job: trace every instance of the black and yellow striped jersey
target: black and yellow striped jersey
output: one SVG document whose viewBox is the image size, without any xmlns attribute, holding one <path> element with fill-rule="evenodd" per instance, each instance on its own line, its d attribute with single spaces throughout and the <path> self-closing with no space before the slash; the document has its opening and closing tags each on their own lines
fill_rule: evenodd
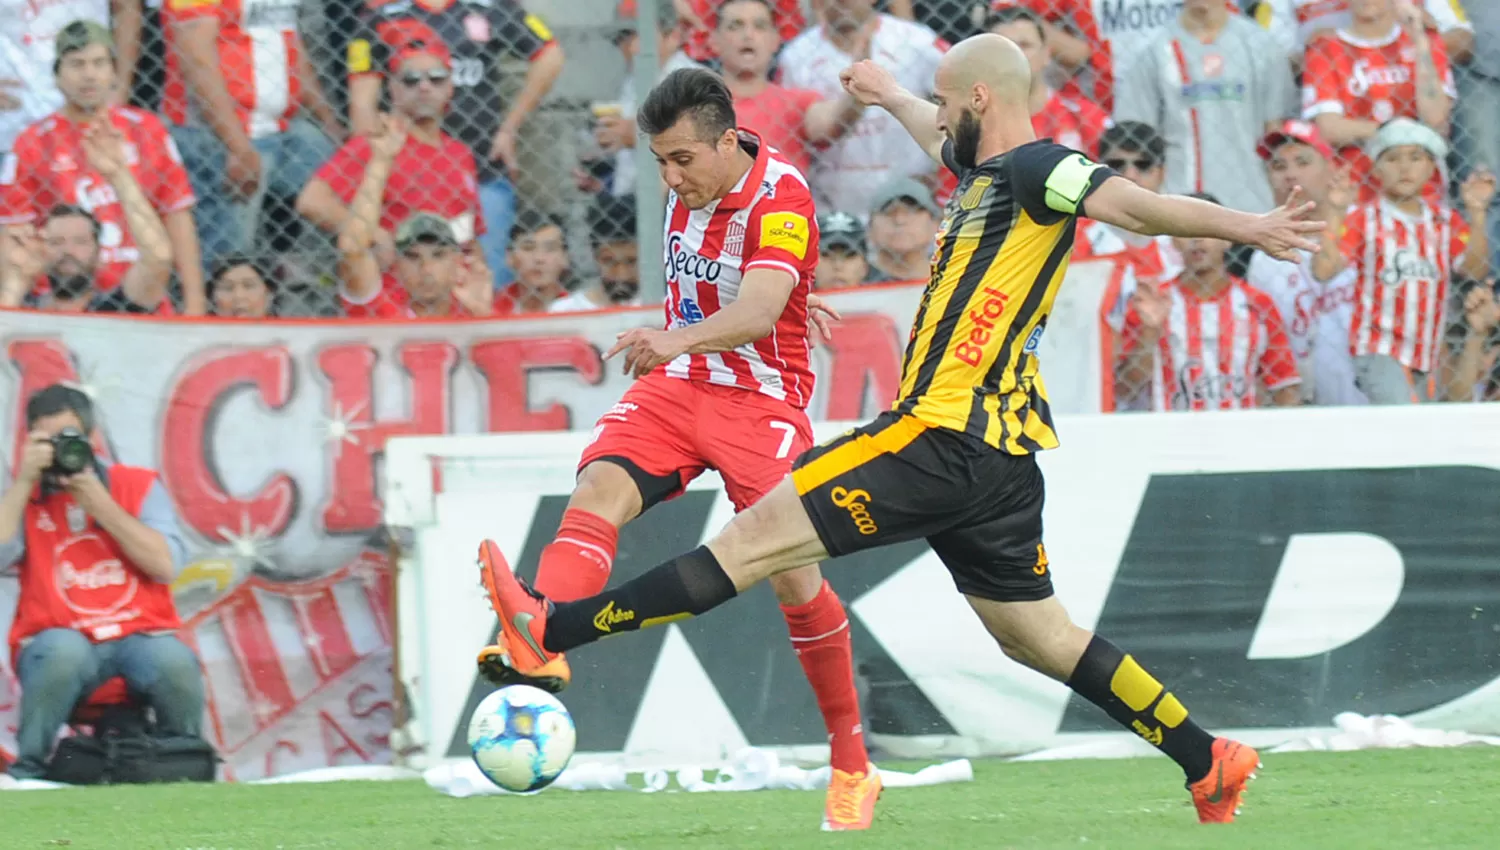
<svg viewBox="0 0 1500 850">
<path fill-rule="evenodd" d="M 1064 146 L 1042 140 L 1025 144 L 964 171 L 953 160 L 951 142 L 943 148 L 944 163 L 960 177 L 938 233 L 930 280 L 920 303 L 904 359 L 901 388 L 894 409 L 931 425 L 969 433 L 1001 451 L 1019 455 L 1057 446 L 1058 442 L 1038 367 L 1037 346 L 1071 257 L 1076 218 L 1082 214 L 1084 199 L 1115 172 Z"/>
</svg>

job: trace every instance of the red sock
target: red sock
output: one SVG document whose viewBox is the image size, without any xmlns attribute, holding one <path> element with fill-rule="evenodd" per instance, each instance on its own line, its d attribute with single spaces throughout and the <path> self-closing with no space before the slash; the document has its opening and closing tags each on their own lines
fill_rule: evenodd
<svg viewBox="0 0 1500 850">
<path fill-rule="evenodd" d="M 865 771 L 868 763 L 854 678 L 849 624 L 843 605 L 826 580 L 813 600 L 798 606 L 782 606 L 795 651 L 813 690 L 830 737 L 831 766 L 847 772 Z"/>
<path fill-rule="evenodd" d="M 606 519 L 586 511 L 570 508 L 565 511 L 555 541 L 543 548 L 534 588 L 555 602 L 573 601 L 598 594 L 606 587 L 618 543 L 618 529 Z"/>
</svg>

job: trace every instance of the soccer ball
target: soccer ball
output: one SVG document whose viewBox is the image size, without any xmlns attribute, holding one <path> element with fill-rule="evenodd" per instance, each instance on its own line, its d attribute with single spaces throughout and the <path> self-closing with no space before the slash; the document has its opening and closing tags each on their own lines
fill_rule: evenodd
<svg viewBox="0 0 1500 850">
<path fill-rule="evenodd" d="M 500 788 L 514 792 L 538 791 L 554 782 L 570 761 L 576 742 L 576 729 L 569 713 L 556 697 L 540 689 L 525 685 L 513 685 L 496 690 L 484 698 L 473 712 L 468 729 L 468 740 L 474 761 L 480 770 Z"/>
</svg>

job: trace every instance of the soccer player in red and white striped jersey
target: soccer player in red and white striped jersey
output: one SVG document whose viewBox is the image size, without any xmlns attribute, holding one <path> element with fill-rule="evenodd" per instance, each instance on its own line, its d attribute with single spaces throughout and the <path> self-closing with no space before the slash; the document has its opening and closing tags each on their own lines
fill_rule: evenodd
<svg viewBox="0 0 1500 850">
<path fill-rule="evenodd" d="M 1299 405 L 1301 380 L 1282 318 L 1271 296 L 1228 274 L 1226 264 L 1227 240 L 1200 238 L 1181 238 L 1173 240 L 1183 258 L 1184 270 L 1178 278 L 1162 287 L 1140 286 L 1133 295 L 1125 319 L 1125 349 L 1118 363 L 1118 385 L 1149 390 L 1149 408 L 1158 411 L 1257 408 L 1263 392 L 1277 406 Z M 1201 199 L 1218 203 L 1211 195 L 1198 195 Z"/>
<path fill-rule="evenodd" d="M 1448 205 L 1427 199 L 1423 192 L 1449 148 L 1437 132 L 1410 119 L 1399 118 L 1387 123 L 1376 135 L 1369 148 L 1381 198 L 1358 206 L 1344 220 L 1334 215 L 1311 267 L 1316 278 L 1327 281 L 1351 266 L 1358 271 L 1349 340 L 1358 384 L 1374 404 L 1399 404 L 1435 396 L 1428 378 L 1442 363 L 1441 346 L 1450 278 L 1458 271 L 1478 280 L 1488 276 L 1487 208 L 1496 191 L 1495 176 L 1483 170 L 1469 174 L 1460 191 L 1468 222 Z"/>
<path fill-rule="evenodd" d="M 670 191 L 665 223 L 666 327 L 625 332 L 608 356 L 624 352 L 624 368 L 638 381 L 598 423 L 579 463 L 578 481 L 553 543 L 543 549 L 534 588 L 553 600 L 577 600 L 602 592 L 609 578 L 620 528 L 653 505 L 679 495 L 691 480 L 709 468 L 718 470 L 737 512 L 759 501 L 789 473 L 793 459 L 813 444 L 805 408 L 812 397 L 808 311 L 819 304 L 810 292 L 820 251 L 813 203 L 805 177 L 754 133 L 737 128 L 731 94 L 722 77 L 695 67 L 670 73 L 648 96 L 636 115 Z M 831 830 L 868 829 L 881 782 L 866 752 L 854 683 L 848 618 L 841 603 L 815 564 L 772 579 L 793 643 L 829 732 L 832 771 L 823 826 Z M 480 671 L 501 685 L 514 679 L 506 667 L 504 639 L 479 653 Z M 481 566 L 497 613 L 503 609 L 495 589 L 510 569 L 485 546 Z M 556 691 L 571 677 L 564 659 L 525 678 Z M 605 632 L 635 617 L 635 611 L 600 610 L 596 621 Z"/>
</svg>

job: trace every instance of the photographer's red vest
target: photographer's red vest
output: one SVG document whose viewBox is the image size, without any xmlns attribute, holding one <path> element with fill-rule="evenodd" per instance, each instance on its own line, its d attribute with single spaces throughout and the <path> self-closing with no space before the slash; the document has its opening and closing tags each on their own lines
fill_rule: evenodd
<svg viewBox="0 0 1500 850">
<path fill-rule="evenodd" d="M 64 491 L 30 501 L 24 514 L 25 555 L 20 566 L 20 589 L 16 615 L 8 639 L 13 650 L 24 639 L 51 627 L 77 630 L 95 642 L 113 640 L 135 632 L 172 630 L 181 627 L 169 584 L 159 583 L 130 562 L 119 545 Z M 115 464 L 107 470 L 108 488 L 117 505 L 138 518 L 141 506 L 158 476 L 152 470 Z"/>
</svg>

